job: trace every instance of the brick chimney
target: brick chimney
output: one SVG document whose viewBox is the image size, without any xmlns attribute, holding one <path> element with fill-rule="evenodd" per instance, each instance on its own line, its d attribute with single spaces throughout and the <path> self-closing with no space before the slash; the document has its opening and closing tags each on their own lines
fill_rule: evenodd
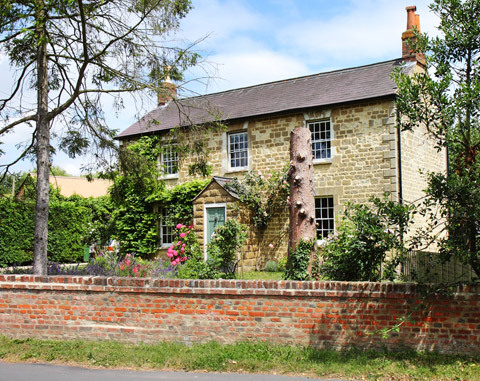
<svg viewBox="0 0 480 381">
<path fill-rule="evenodd" d="M 170 77 L 167 75 L 158 93 L 158 107 L 163 106 L 167 104 L 170 100 L 178 98 L 177 97 L 177 86 L 173 83 L 171 81 Z"/>
<path fill-rule="evenodd" d="M 402 59 L 406 62 L 416 62 L 424 66 L 425 64 L 425 55 L 421 52 L 415 52 L 409 47 L 410 42 L 416 40 L 414 33 L 414 27 L 419 34 L 421 30 L 420 27 L 420 15 L 415 14 L 416 10 L 416 6 L 406 6 L 407 16 L 407 27 L 406 31 L 402 33 Z"/>
</svg>

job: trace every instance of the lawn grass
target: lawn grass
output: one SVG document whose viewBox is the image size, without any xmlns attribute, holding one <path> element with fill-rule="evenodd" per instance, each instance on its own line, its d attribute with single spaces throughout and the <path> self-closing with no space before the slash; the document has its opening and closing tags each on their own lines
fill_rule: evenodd
<svg viewBox="0 0 480 381">
<path fill-rule="evenodd" d="M 443 355 L 436 353 L 421 353 L 410 351 L 377 353 L 372 351 L 349 350 L 340 352 L 297 347 L 273 345 L 262 342 L 243 342 L 232 345 L 221 345 L 215 342 L 187 346 L 176 343 L 142 344 L 136 345 L 111 342 L 38 340 L 34 339 L 11 339 L 0 335 L 0 360 L 10 362 L 49 362 L 73 365 L 113 368 L 156 369 L 191 371 L 270 373 L 372 380 L 480 380 L 480 357 L 453 355 Z"/>
<path fill-rule="evenodd" d="M 239 279 L 254 280 L 282 280 L 283 278 L 283 272 L 277 272 L 255 271 L 249 271 L 244 273 L 242 279 L 242 274 L 240 270 L 238 274 L 237 272 L 237 278 Z"/>
</svg>

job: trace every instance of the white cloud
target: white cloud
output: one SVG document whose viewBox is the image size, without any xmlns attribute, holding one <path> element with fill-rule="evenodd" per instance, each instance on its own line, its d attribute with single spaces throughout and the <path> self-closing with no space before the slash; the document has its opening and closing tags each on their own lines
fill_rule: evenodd
<svg viewBox="0 0 480 381">
<path fill-rule="evenodd" d="M 277 38 L 292 55 L 301 55 L 310 65 L 319 66 L 335 64 L 339 68 L 353 66 L 359 63 L 372 63 L 380 60 L 396 58 L 401 56 L 401 34 L 406 28 L 406 14 L 404 1 L 361 1 L 355 0 L 347 12 L 341 13 L 329 19 L 324 19 L 319 15 L 314 15 L 304 20 L 289 25 L 277 31 Z M 430 31 L 432 18 L 428 13 L 426 8 L 422 7 L 421 22 L 425 27 L 422 29 Z"/>
<path fill-rule="evenodd" d="M 217 80 L 216 91 L 248 86 L 302 75 L 306 73 L 307 68 L 302 62 L 287 56 L 268 50 L 260 50 L 249 52 L 241 52 L 237 54 L 219 55 L 212 57 L 212 60 L 223 63 L 218 68 L 218 72 L 219 80 Z"/>
</svg>

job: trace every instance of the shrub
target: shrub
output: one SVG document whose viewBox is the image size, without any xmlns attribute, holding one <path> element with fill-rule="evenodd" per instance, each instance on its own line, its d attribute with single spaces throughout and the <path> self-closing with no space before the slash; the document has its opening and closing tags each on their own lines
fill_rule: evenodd
<svg viewBox="0 0 480 381">
<path fill-rule="evenodd" d="M 288 280 L 298 280 L 302 281 L 307 280 L 310 278 L 308 271 L 308 267 L 311 254 L 314 248 L 314 241 L 307 241 L 302 239 L 296 246 L 294 251 L 289 253 L 288 257 L 287 262 L 286 270 L 284 274 L 284 278 Z"/>
<path fill-rule="evenodd" d="M 363 204 L 348 204 L 343 220 L 338 229 L 337 234 L 330 237 L 324 251 L 324 262 L 320 269 L 321 274 L 328 279 L 347 281 L 377 281 L 381 279 L 381 267 L 384 263 L 384 278 L 392 279 L 395 273 L 394 269 L 401 259 L 406 251 L 403 240 L 403 236 L 411 221 L 414 211 L 412 207 L 396 203 L 387 199 L 387 194 L 383 199 L 371 198 L 373 208 Z M 394 249 L 398 255 L 388 261 L 386 259 L 387 252 Z"/>
<path fill-rule="evenodd" d="M 272 260 L 271 260 L 267 262 L 265 266 L 264 271 L 269 272 L 275 272 L 279 271 L 279 267 L 277 262 Z"/>
<path fill-rule="evenodd" d="M 224 225 L 217 227 L 210 242 L 207 247 L 208 256 L 217 259 L 219 271 L 223 272 L 226 278 L 235 278 L 235 269 L 237 261 L 237 252 L 243 245 L 247 237 L 247 227 L 244 225 L 234 220 L 227 220 Z"/>
</svg>

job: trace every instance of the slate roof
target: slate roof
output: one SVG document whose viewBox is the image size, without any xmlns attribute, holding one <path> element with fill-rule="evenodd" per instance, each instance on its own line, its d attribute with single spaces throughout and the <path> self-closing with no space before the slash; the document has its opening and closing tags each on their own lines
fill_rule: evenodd
<svg viewBox="0 0 480 381">
<path fill-rule="evenodd" d="M 279 81 L 200 96 L 176 100 L 155 109 L 118 135 L 118 139 L 170 129 L 174 127 L 206 123 L 215 120 L 221 120 L 226 121 L 256 116 L 274 114 L 282 112 L 325 106 L 395 95 L 396 86 L 391 77 L 392 71 L 403 64 L 401 58 L 384 62 Z M 411 64 L 405 67 L 406 72 L 412 68 Z"/>
<path fill-rule="evenodd" d="M 192 201 L 194 201 L 199 198 L 208 187 L 214 182 L 215 182 L 222 188 L 230 195 L 234 198 L 238 200 L 239 196 L 236 192 L 231 189 L 227 187 L 225 187 L 226 184 L 231 182 L 234 178 L 227 177 L 213 176 L 211 181 L 196 195 Z"/>
</svg>

